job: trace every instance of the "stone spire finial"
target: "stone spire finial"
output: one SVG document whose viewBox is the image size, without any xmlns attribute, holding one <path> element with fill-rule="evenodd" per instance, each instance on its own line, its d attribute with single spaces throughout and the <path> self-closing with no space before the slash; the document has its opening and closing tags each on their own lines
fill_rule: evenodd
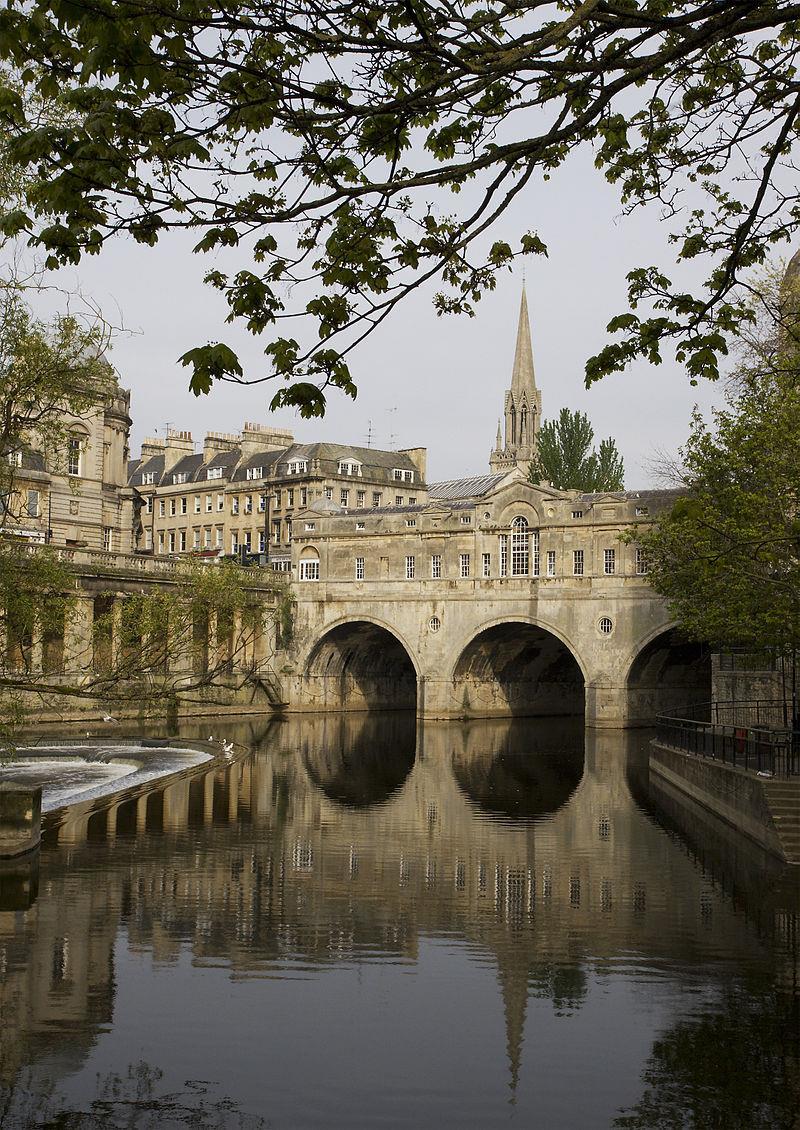
<svg viewBox="0 0 800 1130">
<path fill-rule="evenodd" d="M 523 281 L 519 315 L 511 387 L 506 390 L 504 402 L 505 430 L 490 457 L 490 467 L 493 472 L 505 472 L 517 467 L 526 473 L 535 457 L 541 418 L 542 404 L 541 395 L 536 385 L 528 310 L 526 289 Z"/>
<path fill-rule="evenodd" d="M 535 391 L 536 387 L 526 289 L 523 282 L 521 299 L 511 387 L 513 393 L 531 392 Z"/>
<path fill-rule="evenodd" d="M 501 421 L 498 417 L 498 422 L 496 438 L 496 446 L 495 450 L 499 451 L 502 450 L 502 430 Z"/>
</svg>

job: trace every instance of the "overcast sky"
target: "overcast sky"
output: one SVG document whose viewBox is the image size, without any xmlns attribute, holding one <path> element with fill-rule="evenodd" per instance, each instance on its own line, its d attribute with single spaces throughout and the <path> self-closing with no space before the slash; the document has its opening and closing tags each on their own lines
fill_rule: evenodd
<svg viewBox="0 0 800 1130">
<path fill-rule="evenodd" d="M 355 402 L 334 391 L 324 420 L 303 421 L 290 410 L 271 415 L 266 407 L 276 388 L 272 382 L 247 389 L 221 383 L 209 397 L 196 398 L 187 391 L 188 371 L 177 364 L 177 357 L 193 346 L 220 339 L 233 343 L 253 372 L 258 372 L 264 342 L 239 338 L 224 323 L 226 308 L 221 297 L 201 283 L 211 259 L 190 254 L 191 240 L 168 236 L 158 248 L 142 248 L 123 236 L 80 266 L 77 281 L 113 321 L 122 316 L 129 332 L 119 336 L 111 354 L 123 385 L 132 389 L 133 453 L 145 435 L 163 435 L 166 424 L 191 430 L 199 442 L 206 430 L 237 431 L 246 419 L 289 428 L 302 441 L 324 440 L 365 445 L 371 427 L 373 447 L 427 446 L 429 480 L 485 472 L 511 371 L 523 269 L 502 276 L 497 291 L 480 302 L 476 318 L 436 318 L 430 292 L 414 294 L 350 359 L 359 394 Z M 588 412 L 598 438 L 613 435 L 624 456 L 628 489 L 654 484 L 651 462 L 658 452 L 674 453 L 685 438 L 693 404 L 707 408 L 720 399 L 720 389 L 707 384 L 694 389 L 678 365 L 638 365 L 587 390 L 583 386 L 584 360 L 604 344 L 606 322 L 625 307 L 625 273 L 633 266 L 657 262 L 669 271 L 671 251 L 655 210 L 623 219 L 614 191 L 593 168 L 590 153 L 581 152 L 547 184 L 533 185 L 492 235 L 514 243 L 525 229 L 536 230 L 549 246 L 549 258 L 529 258 L 525 266 L 537 380 L 542 392 L 544 418 L 552 418 L 564 405 Z"/>
</svg>

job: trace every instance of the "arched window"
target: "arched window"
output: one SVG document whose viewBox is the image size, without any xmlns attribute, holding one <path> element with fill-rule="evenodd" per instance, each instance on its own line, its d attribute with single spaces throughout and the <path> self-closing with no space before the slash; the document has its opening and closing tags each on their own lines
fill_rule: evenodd
<svg viewBox="0 0 800 1130">
<path fill-rule="evenodd" d="M 82 438 L 78 433 L 73 433 L 68 437 L 67 452 L 67 475 L 78 477 L 81 475 Z"/>
<path fill-rule="evenodd" d="M 526 576 L 529 572 L 529 528 L 527 518 L 518 515 L 511 523 L 511 576 Z"/>
<path fill-rule="evenodd" d="M 527 435 L 527 416 L 528 418 L 527 406 L 523 405 L 520 417 L 520 444 L 524 445 L 528 442 Z"/>
<path fill-rule="evenodd" d="M 320 578 L 320 560 L 318 555 L 315 550 L 308 548 L 302 551 L 299 563 L 299 581 L 318 581 Z"/>
<path fill-rule="evenodd" d="M 517 441 L 516 414 L 516 409 L 512 406 L 510 411 L 511 433 L 511 444 L 515 445 Z"/>
</svg>

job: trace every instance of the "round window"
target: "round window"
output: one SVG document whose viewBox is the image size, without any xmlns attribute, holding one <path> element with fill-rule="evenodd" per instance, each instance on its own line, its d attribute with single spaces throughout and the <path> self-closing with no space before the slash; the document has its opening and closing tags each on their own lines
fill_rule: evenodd
<svg viewBox="0 0 800 1130">
<path fill-rule="evenodd" d="M 438 617 L 434 616 L 429 621 L 429 627 L 432 632 L 436 632 L 440 630 L 441 626 L 441 621 Z"/>
<path fill-rule="evenodd" d="M 608 617 L 604 617 L 599 620 L 598 625 L 599 631 L 603 634 L 607 635 L 611 633 L 613 629 L 613 621 Z"/>
</svg>

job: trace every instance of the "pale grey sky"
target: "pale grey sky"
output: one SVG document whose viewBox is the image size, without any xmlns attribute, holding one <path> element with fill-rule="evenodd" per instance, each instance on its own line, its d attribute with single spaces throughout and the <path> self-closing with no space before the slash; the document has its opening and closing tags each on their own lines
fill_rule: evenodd
<svg viewBox="0 0 800 1130">
<path fill-rule="evenodd" d="M 144 435 L 161 434 L 166 423 L 191 430 L 199 442 L 206 430 L 237 431 L 245 419 L 291 428 L 298 439 L 365 444 L 371 422 L 373 446 L 427 446 L 430 480 L 485 472 L 511 371 L 522 276 L 521 266 L 502 277 L 497 291 L 480 302 L 476 318 L 437 318 L 431 305 L 431 291 L 412 296 L 350 359 L 359 394 L 355 402 L 332 391 L 326 419 L 306 422 L 287 409 L 273 416 L 266 407 L 277 386 L 272 382 L 246 389 L 221 383 L 209 397 L 196 398 L 187 391 L 188 373 L 176 361 L 190 347 L 219 339 L 231 341 L 256 373 L 265 341 L 236 335 L 224 322 L 226 311 L 222 298 L 201 283 L 210 258 L 190 254 L 192 240 L 169 236 L 157 249 L 144 248 L 123 237 L 63 278 L 75 281 L 115 320 L 118 307 L 131 333 L 119 336 L 111 356 L 124 385 L 132 390 L 133 452 Z M 621 219 L 615 192 L 594 169 L 588 152 L 573 157 L 551 182 L 531 187 L 492 235 L 515 242 L 524 230 L 535 229 L 549 246 L 549 259 L 527 259 L 526 274 L 537 380 L 542 391 L 544 418 L 552 418 L 564 405 L 588 412 L 598 439 L 613 434 L 624 456 L 629 489 L 653 484 L 650 462 L 658 451 L 674 452 L 685 438 L 692 406 L 719 402 L 721 389 L 707 384 L 693 389 L 681 367 L 669 362 L 657 368 L 642 363 L 587 390 L 583 386 L 583 362 L 603 344 L 606 322 L 625 306 L 625 273 L 633 266 L 653 262 L 669 268 L 672 256 L 665 227 L 654 210 Z"/>
</svg>

